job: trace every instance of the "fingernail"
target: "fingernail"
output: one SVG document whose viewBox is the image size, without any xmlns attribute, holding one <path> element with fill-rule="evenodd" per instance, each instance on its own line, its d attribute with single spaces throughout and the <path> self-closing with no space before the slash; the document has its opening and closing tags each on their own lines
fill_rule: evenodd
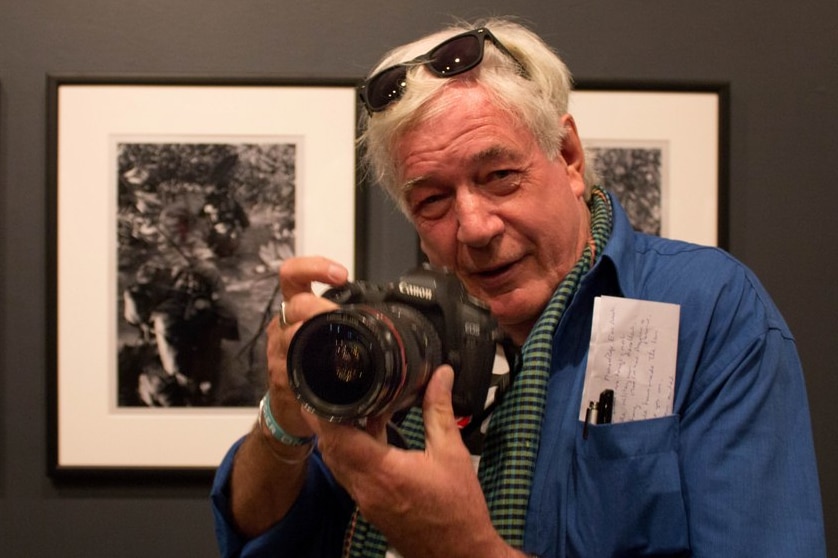
<svg viewBox="0 0 838 558">
<path fill-rule="evenodd" d="M 453 390 L 454 376 L 453 369 L 449 368 L 446 369 L 448 370 L 443 372 L 443 384 L 448 392 L 450 392 Z"/>
<path fill-rule="evenodd" d="M 345 282 L 348 276 L 348 271 L 342 266 L 335 264 L 330 264 L 328 268 L 327 272 L 329 279 L 336 283 L 341 283 Z"/>
</svg>

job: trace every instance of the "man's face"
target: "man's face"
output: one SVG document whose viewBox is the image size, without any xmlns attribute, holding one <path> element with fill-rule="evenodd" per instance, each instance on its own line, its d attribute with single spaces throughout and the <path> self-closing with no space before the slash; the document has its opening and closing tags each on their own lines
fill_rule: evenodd
<svg viewBox="0 0 838 558">
<path fill-rule="evenodd" d="M 564 116 L 567 135 L 561 155 L 552 160 L 546 157 L 532 134 L 509 115 L 492 105 L 487 95 L 477 88 L 453 83 L 442 95 L 454 97 L 456 110 L 445 111 L 408 131 L 397 144 L 396 154 L 407 207 L 420 237 L 422 248 L 432 264 L 453 270 L 472 294 L 487 303 L 495 317 L 517 343 L 522 343 L 558 285 L 578 259 L 589 237 L 589 215 L 584 199 L 584 159 L 572 118 Z"/>
</svg>

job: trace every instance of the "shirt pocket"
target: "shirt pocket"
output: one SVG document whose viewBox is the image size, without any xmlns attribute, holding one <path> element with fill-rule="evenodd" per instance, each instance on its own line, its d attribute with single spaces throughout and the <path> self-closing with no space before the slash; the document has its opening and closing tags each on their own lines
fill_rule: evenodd
<svg viewBox="0 0 838 558">
<path fill-rule="evenodd" d="M 677 414 L 661 418 L 614 424 L 588 426 L 588 437 L 583 439 L 580 421 L 571 474 L 568 539 L 570 555 L 597 556 L 653 555 L 660 556 L 675 556 L 687 554 L 689 541 L 678 454 L 680 423 Z"/>
</svg>

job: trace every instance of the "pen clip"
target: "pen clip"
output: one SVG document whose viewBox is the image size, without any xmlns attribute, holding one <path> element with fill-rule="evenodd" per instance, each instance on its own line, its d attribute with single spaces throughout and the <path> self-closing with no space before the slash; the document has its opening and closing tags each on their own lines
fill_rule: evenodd
<svg viewBox="0 0 838 558">
<path fill-rule="evenodd" d="M 614 402 L 614 390 L 610 389 L 605 389 L 600 393 L 598 404 L 598 420 L 597 424 L 610 424 L 612 421 Z"/>
</svg>

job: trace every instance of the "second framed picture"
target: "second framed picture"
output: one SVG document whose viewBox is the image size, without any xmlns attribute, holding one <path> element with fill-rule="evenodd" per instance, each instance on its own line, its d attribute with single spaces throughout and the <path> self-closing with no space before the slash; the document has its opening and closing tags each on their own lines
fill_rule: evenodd
<svg viewBox="0 0 838 558">
<path fill-rule="evenodd" d="M 582 80 L 571 94 L 569 111 L 574 117 L 582 140 L 603 187 L 617 196 L 636 229 L 652 234 L 712 246 L 727 247 L 727 185 L 728 89 L 726 84 L 700 83 L 586 82 Z"/>
<path fill-rule="evenodd" d="M 358 262 L 356 168 L 357 95 L 354 81 L 310 82 L 227 80 L 100 79 L 49 77 L 49 89 L 50 355 L 51 466 L 53 475 L 137 471 L 208 471 L 216 466 L 231 443 L 250 429 L 266 385 L 264 326 L 279 304 L 277 269 L 283 260 L 295 254 L 322 254 L 345 264 L 353 275 Z"/>
</svg>

